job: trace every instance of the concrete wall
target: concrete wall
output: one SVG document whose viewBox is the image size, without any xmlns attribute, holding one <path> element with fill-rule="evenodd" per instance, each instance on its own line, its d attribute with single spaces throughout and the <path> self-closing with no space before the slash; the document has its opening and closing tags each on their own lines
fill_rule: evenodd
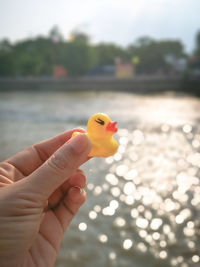
<svg viewBox="0 0 200 267">
<path fill-rule="evenodd" d="M 72 79 L 66 78 L 62 79 L 48 78 L 6 78 L 0 79 L 0 90 L 53 90 L 76 91 L 88 90 L 99 91 L 126 91 L 138 93 L 148 93 L 170 91 L 177 91 L 200 92 L 200 80 L 190 80 L 185 81 L 180 78 L 164 77 L 146 78 L 141 78 L 124 79 L 106 78 L 84 78 Z"/>
</svg>

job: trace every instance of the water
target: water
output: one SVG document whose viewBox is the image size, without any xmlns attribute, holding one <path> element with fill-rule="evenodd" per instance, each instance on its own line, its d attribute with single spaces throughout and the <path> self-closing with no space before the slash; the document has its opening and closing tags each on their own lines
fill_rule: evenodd
<svg viewBox="0 0 200 267">
<path fill-rule="evenodd" d="M 82 167 L 87 175 L 87 201 L 74 220 L 64 238 L 57 262 L 55 267 L 70 266 L 100 267 L 105 266 L 135 266 L 139 267 L 148 266 L 179 266 L 184 267 L 199 266 L 200 262 L 200 126 L 200 99 L 186 96 L 176 96 L 172 94 L 148 96 L 120 93 L 78 93 L 48 92 L 32 93 L 19 92 L 5 93 L 0 92 L 1 153 L 0 158 L 2 160 L 16 152 L 33 143 L 50 137 L 68 129 L 79 126 L 85 127 L 88 117 L 95 112 L 104 112 L 110 115 L 113 120 L 117 120 L 119 129 L 116 138 L 120 144 L 118 152 L 112 157 L 105 159 L 93 159 Z"/>
</svg>

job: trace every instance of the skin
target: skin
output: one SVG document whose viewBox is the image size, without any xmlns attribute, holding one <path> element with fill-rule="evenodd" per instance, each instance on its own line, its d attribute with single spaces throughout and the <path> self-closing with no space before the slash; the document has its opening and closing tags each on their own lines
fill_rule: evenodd
<svg viewBox="0 0 200 267">
<path fill-rule="evenodd" d="M 2 267 L 7 266 L 11 267 L 26 266 L 49 267 L 54 265 L 62 239 L 64 233 L 80 207 L 84 203 L 86 196 L 85 192 L 82 188 L 85 186 L 86 178 L 83 172 L 78 169 L 81 164 L 88 160 L 88 154 L 91 148 L 90 142 L 86 135 L 80 134 L 71 139 L 71 136 L 74 131 L 85 132 L 80 129 L 74 129 L 51 139 L 34 145 L 3 162 L 0 163 L 0 261 Z"/>
</svg>

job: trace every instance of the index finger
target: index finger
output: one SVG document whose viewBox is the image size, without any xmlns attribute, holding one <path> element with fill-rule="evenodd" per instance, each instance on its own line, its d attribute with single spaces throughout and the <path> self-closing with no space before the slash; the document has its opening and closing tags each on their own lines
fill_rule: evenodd
<svg viewBox="0 0 200 267">
<path fill-rule="evenodd" d="M 85 133 L 84 129 L 76 128 L 60 134 L 50 139 L 36 144 L 29 147 L 21 152 L 20 152 L 7 160 L 5 161 L 11 164 L 15 167 L 25 176 L 29 175 L 31 173 L 45 162 L 54 152 L 71 138 L 73 132 L 77 131 L 80 132 Z"/>
</svg>

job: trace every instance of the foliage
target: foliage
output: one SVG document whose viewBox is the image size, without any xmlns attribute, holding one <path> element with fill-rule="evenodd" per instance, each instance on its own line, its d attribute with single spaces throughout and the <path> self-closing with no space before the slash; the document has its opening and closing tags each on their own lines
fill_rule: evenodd
<svg viewBox="0 0 200 267">
<path fill-rule="evenodd" d="M 188 64 L 188 68 L 192 74 L 192 75 L 197 76 L 199 76 L 200 74 L 200 31 L 198 31 L 196 35 L 195 42 L 195 48 L 193 54 L 193 55 L 189 60 Z"/>
<path fill-rule="evenodd" d="M 177 40 L 157 40 L 147 37 L 142 37 L 128 47 L 127 48 L 123 48 L 114 44 L 101 43 L 95 45 L 90 43 L 89 36 L 81 32 L 74 31 L 71 35 L 70 40 L 66 41 L 64 39 L 57 26 L 52 28 L 47 37 L 39 36 L 34 39 L 28 39 L 12 44 L 7 40 L 0 40 L 0 76 L 51 76 L 53 72 L 53 68 L 57 65 L 61 65 L 66 68 L 69 76 L 78 76 L 86 74 L 90 70 L 98 66 L 109 65 L 113 65 L 117 56 L 123 61 L 135 64 L 136 73 L 144 74 L 161 72 L 165 72 L 169 71 L 170 67 L 167 57 L 169 57 L 176 59 L 186 57 L 182 43 Z M 200 54 L 200 32 L 198 32 L 196 42 L 195 55 Z M 134 58 L 137 59 L 137 64 L 135 63 Z"/>
<path fill-rule="evenodd" d="M 200 56 L 200 32 L 199 30 L 196 36 L 195 45 L 194 55 L 198 56 L 199 58 Z"/>
<path fill-rule="evenodd" d="M 138 73 L 150 73 L 165 72 L 169 71 L 170 67 L 171 67 L 167 61 L 167 57 L 169 57 L 169 56 L 174 59 L 178 59 L 184 57 L 185 57 L 183 46 L 180 41 L 163 41 L 165 40 L 158 41 L 148 37 L 142 37 L 137 40 L 135 44 L 129 46 L 128 50 L 131 57 L 136 57 L 139 59 L 139 63 L 138 63 L 136 68 Z"/>
</svg>

